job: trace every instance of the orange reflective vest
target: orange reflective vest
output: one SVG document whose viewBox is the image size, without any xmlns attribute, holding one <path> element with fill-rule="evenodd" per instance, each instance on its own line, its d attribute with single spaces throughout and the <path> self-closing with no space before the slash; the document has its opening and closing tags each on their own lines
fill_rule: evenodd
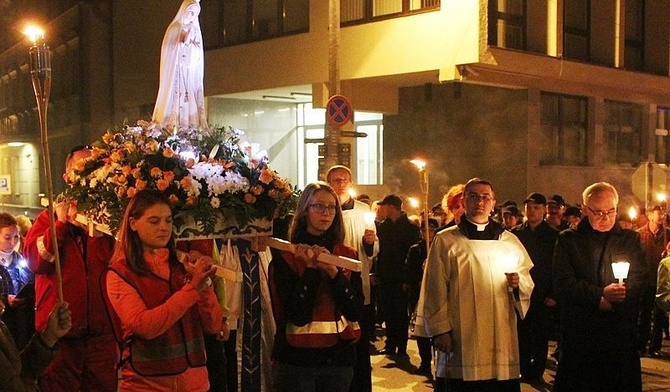
<svg viewBox="0 0 670 392">
<path fill-rule="evenodd" d="M 122 337 L 121 321 L 111 305 L 107 296 L 105 281 L 106 273 L 102 275 L 103 294 L 118 342 L 127 349 L 129 356 L 120 362 L 129 361 L 133 369 L 138 375 L 147 376 L 167 376 L 181 374 L 190 367 L 206 366 L 205 348 L 203 334 L 196 305 L 192 306 L 178 322 L 161 335 L 153 339 L 145 339 L 138 336 Z M 165 280 L 153 274 L 141 276 L 131 271 L 123 261 L 117 261 L 110 266 L 107 273 L 116 273 L 137 291 L 144 301 L 149 310 L 165 303 L 169 298 L 185 284 L 185 272 L 181 269 L 170 267 L 170 281 Z"/>
</svg>

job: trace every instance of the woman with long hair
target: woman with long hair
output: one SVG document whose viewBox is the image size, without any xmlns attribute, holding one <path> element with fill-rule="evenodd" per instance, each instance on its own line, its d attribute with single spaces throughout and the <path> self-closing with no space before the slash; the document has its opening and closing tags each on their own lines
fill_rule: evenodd
<svg viewBox="0 0 670 392">
<path fill-rule="evenodd" d="M 363 307 L 362 283 L 360 273 L 339 268 L 333 265 L 317 261 L 319 254 L 323 252 L 354 258 L 358 257 L 356 251 L 344 245 L 344 229 L 339 199 L 333 189 L 325 182 L 316 182 L 307 185 L 302 193 L 293 219 L 289 229 L 289 239 L 295 246 L 296 253 L 274 251 L 270 269 L 270 283 L 274 314 L 277 325 L 273 352 L 275 385 L 279 392 L 294 391 L 348 391 L 352 379 L 356 357 L 354 344 L 360 337 L 360 328 L 357 322 L 362 315 Z"/>
<path fill-rule="evenodd" d="M 103 289 L 109 312 L 121 350 L 121 360 L 119 364 L 121 374 L 120 391 L 207 391 L 209 387 L 203 333 L 216 333 L 221 329 L 222 313 L 211 285 L 211 278 L 214 274 L 213 260 L 196 252 L 178 254 L 172 232 L 172 212 L 169 201 L 158 191 L 144 190 L 135 194 L 126 208 L 111 264 L 103 278 L 106 285 Z"/>
</svg>

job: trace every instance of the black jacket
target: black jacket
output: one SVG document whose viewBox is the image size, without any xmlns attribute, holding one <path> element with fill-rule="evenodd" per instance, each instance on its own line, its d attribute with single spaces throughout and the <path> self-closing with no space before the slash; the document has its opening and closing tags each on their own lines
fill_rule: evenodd
<svg viewBox="0 0 670 392">
<path fill-rule="evenodd" d="M 532 279 L 535 284 L 531 298 L 531 306 L 537 306 L 542 305 L 547 297 L 553 298 L 552 289 L 552 261 L 556 242 L 559 234 L 558 230 L 550 225 L 546 221 L 542 221 L 535 230 L 531 230 L 529 223 L 526 222 L 511 229 L 511 232 L 517 236 L 527 251 L 534 265 L 530 272 Z"/>
<path fill-rule="evenodd" d="M 575 228 L 567 229 L 559 234 L 553 260 L 553 286 L 561 307 L 561 348 L 590 354 L 594 350 L 604 350 L 613 354 L 622 350 L 635 349 L 636 341 L 637 305 L 645 277 L 644 258 L 640 243 L 640 237 L 637 232 L 620 228 L 617 224 L 608 232 L 604 233 L 594 230 L 586 218 Z M 626 284 L 626 299 L 621 303 L 613 304 L 613 311 L 602 311 L 598 309 L 604 286 L 616 282 L 611 265 L 617 261 L 629 261 L 630 268 Z"/>
<path fill-rule="evenodd" d="M 404 264 L 410 247 L 419 241 L 420 235 L 420 230 L 418 226 L 410 222 L 406 214 L 402 212 L 402 215 L 395 221 L 387 219 L 378 225 L 377 230 L 377 235 L 379 239 L 379 252 L 378 256 L 379 272 L 382 283 L 386 289 L 395 290 L 401 287 L 404 280 Z"/>
</svg>

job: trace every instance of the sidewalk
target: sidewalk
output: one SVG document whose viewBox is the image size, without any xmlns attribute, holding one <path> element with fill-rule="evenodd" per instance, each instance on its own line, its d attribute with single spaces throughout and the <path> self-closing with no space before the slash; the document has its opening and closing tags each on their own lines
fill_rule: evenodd
<svg viewBox="0 0 670 392">
<path fill-rule="evenodd" d="M 432 379 L 414 373 L 420 362 L 415 339 L 410 339 L 408 346 L 409 359 L 396 359 L 382 355 L 373 354 L 371 358 L 373 369 L 372 376 L 374 392 L 395 391 L 432 391 Z M 641 358 L 643 387 L 643 391 L 670 392 L 670 340 L 663 340 L 663 352 L 668 358 L 660 359 L 645 357 Z M 521 383 L 521 392 L 551 392 L 555 375 L 555 362 L 550 357 L 544 377 L 545 385 L 532 385 Z M 373 344 L 378 351 L 382 349 L 384 345 L 382 337 Z M 550 342 L 549 353 L 554 352 L 555 342 Z"/>
</svg>

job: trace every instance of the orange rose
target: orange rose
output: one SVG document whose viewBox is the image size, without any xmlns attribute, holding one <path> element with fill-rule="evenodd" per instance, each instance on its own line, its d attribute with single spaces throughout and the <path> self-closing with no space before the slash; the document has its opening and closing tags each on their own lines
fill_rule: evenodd
<svg viewBox="0 0 670 392">
<path fill-rule="evenodd" d="M 271 198 L 276 199 L 279 195 L 278 196 L 278 191 L 276 189 L 272 189 L 268 191 L 268 194 Z"/>
<path fill-rule="evenodd" d="M 112 135 L 109 131 L 102 136 L 102 141 L 106 144 L 110 144 L 114 139 L 114 135 Z"/>
<path fill-rule="evenodd" d="M 186 200 L 186 204 L 190 206 L 191 206 L 195 205 L 197 200 L 195 196 L 188 196 Z"/>
<path fill-rule="evenodd" d="M 263 193 L 263 187 L 259 185 L 256 185 L 251 188 L 251 193 L 252 193 L 257 196 Z"/>
<path fill-rule="evenodd" d="M 121 174 L 116 177 L 116 182 L 119 184 L 124 184 L 128 181 L 127 180 L 125 176 Z"/>
<path fill-rule="evenodd" d="M 147 181 L 141 179 L 137 179 L 136 182 L 136 188 L 138 191 L 142 190 L 146 187 L 147 183 Z"/>
<path fill-rule="evenodd" d="M 132 198 L 135 194 L 136 192 L 136 188 L 132 187 L 130 187 L 126 192 L 126 194 L 128 198 Z"/>
<path fill-rule="evenodd" d="M 164 171 L 162 174 L 163 178 L 168 182 L 172 182 L 174 180 L 175 176 L 174 172 L 172 171 Z"/>
<path fill-rule="evenodd" d="M 159 191 L 164 191 L 168 188 L 169 184 L 165 179 L 158 179 L 156 182 L 156 186 Z"/>
<path fill-rule="evenodd" d="M 140 169 L 136 167 L 131 170 L 132 177 L 133 176 L 135 178 L 139 178 L 141 174 L 140 173 Z"/>
<path fill-rule="evenodd" d="M 256 199 L 256 197 L 250 193 L 246 193 L 244 197 L 244 202 L 251 204 L 255 203 Z"/>
<path fill-rule="evenodd" d="M 85 169 L 85 167 L 87 160 L 88 159 L 84 158 L 76 161 L 73 166 L 75 171 L 81 171 Z"/>
<path fill-rule="evenodd" d="M 174 154 L 174 151 L 169 147 L 164 147 L 163 150 L 163 156 L 167 158 L 172 158 Z"/>
<path fill-rule="evenodd" d="M 126 176 L 130 175 L 132 172 L 132 168 L 128 165 L 123 165 L 121 169 L 123 175 Z"/>
<path fill-rule="evenodd" d="M 154 139 L 150 140 L 146 143 L 146 148 L 147 152 L 151 153 L 155 153 L 158 149 L 158 144 Z"/>
<path fill-rule="evenodd" d="M 179 198 L 174 194 L 170 194 L 170 197 L 169 195 L 168 199 L 171 204 L 176 204 L 179 200 Z"/>
<path fill-rule="evenodd" d="M 180 180 L 180 187 L 183 189 L 189 189 L 191 186 L 192 178 L 190 177 L 185 177 Z"/>
<path fill-rule="evenodd" d="M 119 162 L 123 159 L 123 155 L 117 151 L 113 151 L 110 155 L 110 158 L 112 162 Z"/>
<path fill-rule="evenodd" d="M 259 177 L 259 181 L 264 182 L 262 183 L 268 184 L 272 181 L 273 177 L 273 172 L 268 169 L 267 168 L 262 170 Z"/>
<path fill-rule="evenodd" d="M 91 151 L 91 158 L 94 160 L 100 159 L 99 158 L 105 150 L 95 147 L 93 147 Z"/>
<path fill-rule="evenodd" d="M 162 173 L 163 173 L 161 169 L 157 167 L 153 167 L 152 169 L 151 167 L 150 173 L 151 177 L 155 178 L 159 178 L 162 177 Z"/>
</svg>

